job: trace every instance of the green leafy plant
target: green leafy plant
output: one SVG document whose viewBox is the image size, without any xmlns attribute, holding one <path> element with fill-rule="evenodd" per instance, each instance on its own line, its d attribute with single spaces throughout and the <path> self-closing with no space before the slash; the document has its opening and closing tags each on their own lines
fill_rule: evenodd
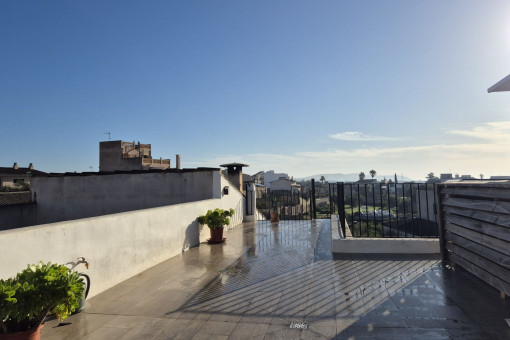
<svg viewBox="0 0 510 340">
<path fill-rule="evenodd" d="M 40 262 L 36 265 L 30 265 L 24 270 L 13 278 L 5 280 L 0 280 L 0 333 L 14 333 L 38 327 L 49 313 L 55 314 L 59 320 L 64 320 L 79 306 L 84 288 L 83 281 L 77 272 L 72 271 L 64 265 L 60 265 Z"/>
<path fill-rule="evenodd" d="M 216 228 L 220 228 L 227 224 L 227 227 L 230 223 L 230 217 L 234 215 L 235 211 L 233 209 L 223 210 L 218 208 L 214 210 L 208 210 L 206 214 L 198 217 L 198 222 L 201 224 L 207 224 L 208 227 L 213 229 Z"/>
</svg>

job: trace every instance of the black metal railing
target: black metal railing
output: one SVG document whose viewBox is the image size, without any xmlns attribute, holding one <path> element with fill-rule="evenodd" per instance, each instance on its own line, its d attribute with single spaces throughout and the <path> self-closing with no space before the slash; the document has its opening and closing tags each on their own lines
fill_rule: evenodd
<svg viewBox="0 0 510 340">
<path fill-rule="evenodd" d="M 435 188 L 433 184 L 425 183 L 336 183 L 330 185 L 330 214 L 338 214 L 343 234 L 345 235 L 345 221 L 347 221 L 353 237 L 438 237 L 438 227 L 435 209 Z"/>
<path fill-rule="evenodd" d="M 270 219 L 272 213 L 278 213 L 281 220 L 302 220 L 311 219 L 312 215 L 311 195 L 309 190 L 295 190 L 291 191 L 283 190 L 272 190 L 268 189 L 265 191 L 257 192 L 256 206 L 259 213 L 267 219 Z"/>
</svg>

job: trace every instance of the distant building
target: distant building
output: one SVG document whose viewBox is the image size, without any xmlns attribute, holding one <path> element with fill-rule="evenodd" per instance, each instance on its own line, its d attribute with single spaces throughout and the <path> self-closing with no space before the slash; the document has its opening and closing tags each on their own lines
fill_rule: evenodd
<svg viewBox="0 0 510 340">
<path fill-rule="evenodd" d="M 445 182 L 445 181 L 453 179 L 453 177 L 452 173 L 446 173 L 444 174 L 440 174 L 440 180 L 441 182 Z"/>
<path fill-rule="evenodd" d="M 264 183 L 264 171 L 259 171 L 259 172 L 252 176 L 253 181 L 254 183 L 263 185 Z"/>
<path fill-rule="evenodd" d="M 465 180 L 475 180 L 478 178 L 473 177 L 470 175 L 463 175 L 455 174 L 455 176 L 454 177 L 451 173 L 447 173 L 445 174 L 441 174 L 440 177 L 440 181 L 443 182 L 457 182 Z"/>
<path fill-rule="evenodd" d="M 470 175 L 462 175 L 461 174 L 460 179 L 467 180 L 465 179 L 472 180 L 476 179 L 478 178 L 473 177 Z M 457 179 L 457 174 L 456 177 Z"/>
<path fill-rule="evenodd" d="M 23 183 L 30 183 L 30 179 L 32 175 L 46 174 L 47 173 L 37 170 L 35 170 L 32 163 L 30 163 L 29 167 L 18 167 L 18 163 L 14 163 L 13 167 L 0 167 L 0 186 L 14 187 L 16 184 Z"/>
<path fill-rule="evenodd" d="M 123 171 L 138 170 L 161 169 L 170 169 L 170 159 L 153 159 L 151 153 L 151 144 L 143 144 L 132 142 L 119 141 L 110 141 L 100 142 L 100 160 L 99 171 Z"/>
<path fill-rule="evenodd" d="M 300 184 L 296 183 L 296 181 L 283 177 L 280 178 L 271 182 L 270 183 L 270 189 L 273 190 L 279 190 L 290 191 L 295 193 L 299 192 L 301 188 Z"/>
<path fill-rule="evenodd" d="M 510 176 L 492 176 L 491 175 L 490 180 L 510 180 Z"/>
<path fill-rule="evenodd" d="M 275 181 L 279 179 L 284 178 L 289 179 L 289 178 L 288 174 L 282 173 L 275 173 L 274 170 L 272 170 L 265 172 L 263 175 L 264 185 L 270 189 L 272 189 L 271 186 L 271 182 Z"/>
</svg>

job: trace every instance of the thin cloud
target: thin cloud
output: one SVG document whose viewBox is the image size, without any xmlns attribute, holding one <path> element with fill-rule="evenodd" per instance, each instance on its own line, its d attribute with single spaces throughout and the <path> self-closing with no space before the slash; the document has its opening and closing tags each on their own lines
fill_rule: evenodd
<svg viewBox="0 0 510 340">
<path fill-rule="evenodd" d="M 384 141 L 395 140 L 395 138 L 392 138 L 380 136 L 373 136 L 365 134 L 361 132 L 350 131 L 348 132 L 344 132 L 331 135 L 329 135 L 330 138 L 338 140 L 353 141 Z"/>
<path fill-rule="evenodd" d="M 504 145 L 484 144 L 435 144 L 437 145 L 414 146 L 405 147 L 356 149 L 351 151 L 341 150 L 331 150 L 315 152 L 305 152 L 297 153 L 297 156 L 309 158 L 318 158 L 341 157 L 344 159 L 351 158 L 364 158 L 368 159 L 373 157 L 397 155 L 403 157 L 412 157 L 413 155 L 425 152 L 431 152 L 436 153 L 443 152 L 452 153 L 450 157 L 459 153 L 471 157 L 467 152 L 483 152 L 493 154 L 499 154 L 507 149 Z"/>
<path fill-rule="evenodd" d="M 454 129 L 446 132 L 452 134 L 469 137 L 493 141 L 499 143 L 506 143 L 510 142 L 510 121 L 505 121 L 501 122 L 491 122 L 465 130 Z"/>
<path fill-rule="evenodd" d="M 186 165 L 217 167 L 221 164 L 236 161 L 240 161 L 251 165 L 245 171 L 250 174 L 260 170 L 274 170 L 278 172 L 285 172 L 292 176 L 302 177 L 318 173 L 358 173 L 374 167 L 380 174 L 402 173 L 409 177 L 423 180 L 428 172 L 446 172 L 457 171 L 476 176 L 480 173 L 496 175 L 506 175 L 510 166 L 510 157 L 504 157 L 509 154 L 510 136 L 510 122 L 496 122 L 485 124 L 465 130 L 451 130 L 446 133 L 478 138 L 478 142 L 468 143 L 413 145 L 390 147 L 376 147 L 366 148 L 358 147 L 354 149 L 336 149 L 296 152 L 285 154 L 261 153 L 251 153 L 214 157 L 195 161 Z M 362 137 L 369 137 L 376 141 L 375 136 L 367 136 L 360 133 L 350 133 L 350 140 L 358 140 Z"/>
</svg>

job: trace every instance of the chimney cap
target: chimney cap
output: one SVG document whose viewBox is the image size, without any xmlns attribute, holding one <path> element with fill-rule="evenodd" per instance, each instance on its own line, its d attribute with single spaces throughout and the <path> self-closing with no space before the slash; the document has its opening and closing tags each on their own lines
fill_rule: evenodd
<svg viewBox="0 0 510 340">
<path fill-rule="evenodd" d="M 249 167 L 249 165 L 241 163 L 237 163 L 233 162 L 235 163 L 231 163 L 220 165 L 220 167 Z"/>
</svg>

